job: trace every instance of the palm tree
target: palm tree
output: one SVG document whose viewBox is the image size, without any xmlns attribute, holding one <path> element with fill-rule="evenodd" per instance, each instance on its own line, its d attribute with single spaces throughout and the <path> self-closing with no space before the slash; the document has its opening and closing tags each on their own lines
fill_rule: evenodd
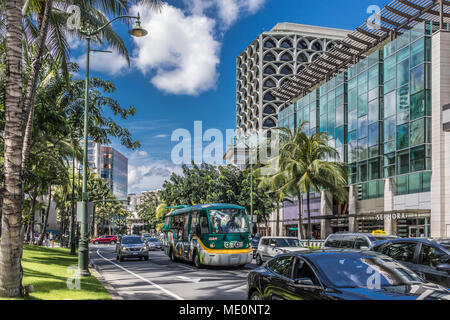
<svg viewBox="0 0 450 320">
<path fill-rule="evenodd" d="M 293 159 L 295 156 L 292 151 L 298 148 L 299 145 L 303 143 L 303 136 L 304 132 L 302 130 L 304 124 L 300 124 L 297 129 L 291 130 L 284 128 L 278 128 L 280 132 L 280 148 L 278 156 L 271 159 L 268 164 L 264 167 L 267 171 L 273 170 L 273 167 L 277 169 L 271 174 L 264 176 L 261 170 L 257 170 L 257 174 L 260 180 L 260 185 L 268 188 L 276 193 L 277 201 L 284 198 L 291 197 L 297 198 L 298 202 L 298 234 L 300 239 L 304 238 L 303 228 L 302 207 L 302 196 L 303 190 L 297 182 L 301 179 L 302 173 L 297 166 L 288 165 L 286 161 L 288 159 Z"/>
<path fill-rule="evenodd" d="M 339 201 L 345 201 L 347 192 L 345 188 L 347 184 L 345 165 L 344 163 L 332 160 L 338 158 L 338 151 L 328 144 L 328 135 L 325 133 L 316 133 L 308 137 L 305 132 L 302 131 L 297 133 L 293 143 L 288 143 L 284 146 L 280 162 L 280 166 L 283 173 L 290 177 L 295 177 L 295 183 L 298 189 L 303 191 L 306 195 L 306 201 L 308 216 L 308 230 L 307 239 L 311 237 L 311 225 L 310 192 L 319 192 L 324 189 L 331 192 Z"/>
<path fill-rule="evenodd" d="M 22 248 L 22 209 L 24 194 L 23 190 L 21 162 L 22 158 L 23 131 L 21 130 L 23 122 L 22 101 L 22 25 L 22 0 L 8 0 L 5 5 L 6 27 L 7 32 L 6 43 L 6 69 L 8 73 L 6 77 L 5 104 L 4 163 L 2 218 L 2 240 L 0 246 L 0 296 L 12 297 L 20 295 L 20 276 Z"/>
<path fill-rule="evenodd" d="M 34 107 L 36 91 L 39 86 L 39 76 L 44 56 L 52 56 L 56 61 L 63 62 L 68 55 L 68 43 L 63 29 L 67 20 L 67 13 L 63 13 L 51 0 L 27 0 L 23 8 L 23 0 L 0 0 L 0 9 L 4 9 L 1 15 L 0 28 L 0 37 L 6 34 L 5 45 L 6 58 L 5 97 L 4 164 L 2 203 L 2 240 L 0 246 L 0 296 L 14 297 L 21 294 L 20 264 L 22 252 L 22 214 L 24 195 L 24 174 L 30 149 L 34 116 Z M 132 4 L 137 1 L 117 0 L 106 1 L 102 0 L 83 1 L 67 1 L 66 4 L 79 4 L 82 8 L 88 22 L 95 27 L 102 25 L 106 22 L 106 15 L 126 13 Z M 97 40 L 106 39 L 112 46 L 117 45 L 124 47 L 123 43 L 119 36 L 107 27 Z M 27 78 L 23 79 L 22 61 L 26 56 L 30 57 L 31 67 L 27 72 Z M 30 52 L 24 53 L 22 47 L 23 39 L 29 44 Z M 144 2 L 153 5 L 162 2 L 158 0 L 148 0 Z M 57 4 L 62 6 L 64 2 L 58 0 Z M 37 27 L 33 21 L 33 17 L 36 17 Z M 23 90 L 23 82 L 27 84 Z M 6 23 L 2 20 L 5 16 Z"/>
</svg>

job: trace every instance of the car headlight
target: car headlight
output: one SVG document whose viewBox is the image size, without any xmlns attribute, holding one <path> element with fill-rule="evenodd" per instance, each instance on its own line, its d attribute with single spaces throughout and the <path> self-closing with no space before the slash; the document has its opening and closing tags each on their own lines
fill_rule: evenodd
<svg viewBox="0 0 450 320">
<path fill-rule="evenodd" d="M 148 249 L 147 246 L 145 246 L 141 248 L 141 251 L 147 250 Z"/>
<path fill-rule="evenodd" d="M 122 247 L 122 250 L 125 251 L 128 249 L 126 247 Z"/>
</svg>

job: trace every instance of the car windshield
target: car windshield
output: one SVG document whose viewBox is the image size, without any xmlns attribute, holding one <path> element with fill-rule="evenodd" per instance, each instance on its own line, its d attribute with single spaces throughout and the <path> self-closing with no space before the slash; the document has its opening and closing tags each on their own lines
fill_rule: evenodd
<svg viewBox="0 0 450 320">
<path fill-rule="evenodd" d="M 212 232 L 216 234 L 241 233 L 245 233 L 249 232 L 248 224 L 247 219 L 247 215 L 245 211 L 241 209 L 212 209 L 214 210 L 209 210 L 209 214 L 212 228 Z"/>
<path fill-rule="evenodd" d="M 143 242 L 143 240 L 139 237 L 125 237 L 123 238 L 122 239 L 122 244 L 142 244 Z"/>
<path fill-rule="evenodd" d="M 349 255 L 344 255 L 327 255 L 317 256 L 313 258 L 316 265 L 334 286 L 342 288 L 356 288 L 379 289 L 383 287 L 406 285 L 419 282 L 423 284 L 423 280 L 419 276 L 396 261 L 388 257 Z"/>
<path fill-rule="evenodd" d="M 276 239 L 276 246 L 279 247 L 303 247 L 301 244 L 298 239 L 288 238 L 280 238 Z"/>
</svg>

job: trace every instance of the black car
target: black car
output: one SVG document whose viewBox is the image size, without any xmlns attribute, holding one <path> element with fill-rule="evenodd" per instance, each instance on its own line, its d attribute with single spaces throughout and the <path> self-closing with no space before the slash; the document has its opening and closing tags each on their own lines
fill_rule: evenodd
<svg viewBox="0 0 450 320">
<path fill-rule="evenodd" d="M 377 252 L 348 249 L 322 249 L 288 253 L 277 256 L 258 268 L 251 271 L 248 275 L 248 299 L 253 300 L 381 300 L 434 300 L 439 299 L 450 300 L 450 290 L 422 279 L 415 273 L 398 262 Z"/>
<path fill-rule="evenodd" d="M 253 237 L 251 241 L 251 245 L 253 253 L 253 257 L 255 257 L 261 237 L 257 236 L 256 236 L 254 237 Z"/>
<path fill-rule="evenodd" d="M 450 251 L 443 246 L 436 242 L 421 238 L 402 238 L 398 239 L 385 241 L 373 247 L 372 250 L 385 254 L 398 261 L 421 276 L 428 281 L 439 284 L 450 289 Z"/>
</svg>

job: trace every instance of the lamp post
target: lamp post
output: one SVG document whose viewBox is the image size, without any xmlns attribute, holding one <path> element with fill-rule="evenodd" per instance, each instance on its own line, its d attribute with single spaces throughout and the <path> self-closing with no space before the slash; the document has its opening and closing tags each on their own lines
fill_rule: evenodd
<svg viewBox="0 0 450 320">
<path fill-rule="evenodd" d="M 129 30 L 129 34 L 136 37 L 146 36 L 148 32 L 140 26 L 140 17 L 138 12 L 137 16 L 124 15 L 114 18 L 96 30 L 92 30 L 89 26 L 85 30 L 83 27 L 80 31 L 86 38 L 87 43 L 86 64 L 85 94 L 84 123 L 84 134 L 83 167 L 82 203 L 81 228 L 81 235 L 79 243 L 78 265 L 80 276 L 89 276 L 90 274 L 88 268 L 88 261 L 89 243 L 87 235 L 88 230 L 87 225 L 87 213 L 88 197 L 87 186 L 88 146 L 88 105 L 89 83 L 89 68 L 90 44 L 92 37 L 96 35 L 116 20 L 123 18 L 136 19 L 136 23 L 135 27 Z"/>
</svg>

